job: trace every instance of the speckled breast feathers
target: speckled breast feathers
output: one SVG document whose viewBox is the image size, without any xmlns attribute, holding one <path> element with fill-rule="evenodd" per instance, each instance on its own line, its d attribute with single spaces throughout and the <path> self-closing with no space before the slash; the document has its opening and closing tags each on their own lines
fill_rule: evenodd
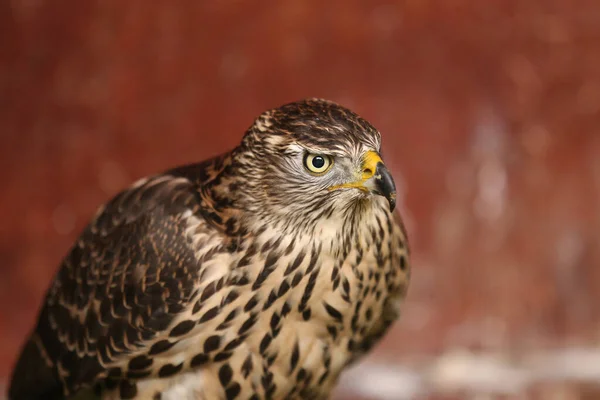
<svg viewBox="0 0 600 400">
<path fill-rule="evenodd" d="M 408 286 L 410 273 L 408 242 L 400 217 L 393 211 L 396 193 L 393 181 L 380 156 L 381 136 L 369 123 L 347 109 L 325 100 L 309 99 L 268 111 L 258 117 L 236 149 L 206 161 L 173 169 L 139 181 L 102 207 L 71 249 L 49 289 L 35 328 L 16 366 L 9 398 L 60 398 L 92 390 L 105 398 L 198 399 L 327 399 L 343 369 L 373 347 L 397 318 Z"/>
</svg>

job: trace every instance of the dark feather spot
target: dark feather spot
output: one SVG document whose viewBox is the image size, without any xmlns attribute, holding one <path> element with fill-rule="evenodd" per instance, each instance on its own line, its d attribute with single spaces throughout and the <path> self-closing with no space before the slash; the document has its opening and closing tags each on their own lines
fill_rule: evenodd
<svg viewBox="0 0 600 400">
<path fill-rule="evenodd" d="M 369 308 L 365 311 L 365 316 L 367 321 L 371 321 L 372 315 L 372 310 L 373 309 Z"/>
<path fill-rule="evenodd" d="M 358 314 L 354 314 L 351 321 L 351 328 L 353 331 L 357 331 L 358 327 L 358 319 L 359 315 Z"/>
<path fill-rule="evenodd" d="M 214 357 L 214 361 L 218 363 L 226 360 L 230 358 L 233 354 L 231 351 L 227 352 L 224 351 L 219 353 Z"/>
<path fill-rule="evenodd" d="M 284 276 L 286 276 L 293 272 L 299 267 L 303 260 L 306 254 L 302 251 L 300 251 L 291 264 L 289 264 L 284 273 Z"/>
<path fill-rule="evenodd" d="M 302 316 L 305 321 L 308 321 L 310 319 L 311 315 L 311 310 L 312 309 L 308 308 L 303 311 Z"/>
<path fill-rule="evenodd" d="M 349 282 L 345 277 L 342 282 L 342 284 L 345 294 L 348 295 L 350 294 L 350 286 Z"/>
<path fill-rule="evenodd" d="M 183 365 L 183 363 L 177 364 L 179 365 L 166 364 L 160 368 L 159 373 L 158 371 L 158 376 L 162 378 L 171 376 L 176 374 L 182 369 Z"/>
<path fill-rule="evenodd" d="M 223 364 L 220 368 L 218 372 L 219 379 L 221 384 L 223 387 L 227 387 L 232 378 L 233 374 L 232 368 L 227 364 Z"/>
<path fill-rule="evenodd" d="M 274 362 L 277 357 L 277 352 L 276 352 L 271 355 L 272 356 L 268 356 L 267 355 L 266 360 L 268 366 L 272 366 Z"/>
<path fill-rule="evenodd" d="M 311 273 L 314 268 L 315 268 L 318 257 L 318 256 L 321 252 L 321 247 L 320 245 L 318 249 L 314 248 L 312 249 L 310 262 L 306 269 L 306 274 Z"/>
<path fill-rule="evenodd" d="M 295 238 L 292 238 L 292 239 L 288 245 L 285 251 L 285 255 L 289 255 L 292 251 L 294 249 L 295 243 Z"/>
<path fill-rule="evenodd" d="M 152 345 L 152 346 L 148 354 L 151 355 L 155 355 L 163 352 L 166 351 L 178 342 L 171 342 L 167 340 L 161 340 Z"/>
<path fill-rule="evenodd" d="M 230 312 L 225 319 L 224 322 L 230 322 L 237 314 L 239 309 L 237 308 L 236 308 Z"/>
<path fill-rule="evenodd" d="M 215 306 L 204 313 L 202 317 L 200 318 L 199 323 L 203 323 L 208 321 L 214 318 L 218 314 L 219 308 L 218 306 Z"/>
<path fill-rule="evenodd" d="M 355 343 L 351 338 L 348 342 L 347 347 L 348 351 L 353 352 L 355 349 Z"/>
<path fill-rule="evenodd" d="M 248 330 L 252 328 L 257 321 L 257 314 L 251 314 L 247 319 L 242 325 L 238 331 L 238 335 L 242 335 L 246 333 Z"/>
<path fill-rule="evenodd" d="M 263 310 L 265 310 L 269 308 L 277 299 L 277 296 L 273 289 L 271 291 L 265 303 L 264 302 Z"/>
<path fill-rule="evenodd" d="M 337 337 L 337 328 L 335 326 L 329 325 L 328 324 L 327 329 L 329 333 L 332 337 L 334 339 L 338 338 Z"/>
<path fill-rule="evenodd" d="M 276 312 L 272 315 L 270 323 L 271 330 L 275 330 L 279 324 L 280 320 L 280 318 L 279 316 Z"/>
<path fill-rule="evenodd" d="M 240 286 L 248 285 L 250 282 L 247 276 L 245 275 L 241 275 L 243 276 L 236 276 L 230 283 L 231 285 Z"/>
<path fill-rule="evenodd" d="M 240 336 L 232 340 L 225 346 L 223 350 L 225 351 L 229 351 L 233 350 L 239 346 L 246 338 L 245 336 Z"/>
<path fill-rule="evenodd" d="M 225 322 L 223 322 L 217 326 L 216 330 L 219 331 L 225 330 L 227 329 L 231 326 L 231 322 L 223 321 Z"/>
<path fill-rule="evenodd" d="M 258 302 L 258 296 L 256 293 L 246 304 L 244 307 L 244 311 L 247 312 L 251 311 L 257 304 Z"/>
<path fill-rule="evenodd" d="M 283 281 L 280 286 L 277 295 L 277 297 L 281 297 L 290 289 L 290 285 L 287 281 Z"/>
<path fill-rule="evenodd" d="M 292 287 L 296 287 L 300 282 L 301 281 L 303 276 L 302 272 L 297 272 L 294 276 L 292 280 Z"/>
<path fill-rule="evenodd" d="M 244 378 L 248 377 L 253 368 L 252 355 L 248 354 L 241 368 Z"/>
<path fill-rule="evenodd" d="M 302 380 L 306 379 L 307 372 L 306 371 L 304 368 L 300 368 L 297 375 L 297 381 L 304 381 Z"/>
<path fill-rule="evenodd" d="M 232 400 L 234 399 L 240 394 L 241 388 L 240 384 L 236 382 L 235 382 L 229 386 L 225 391 L 227 400 Z"/>
<path fill-rule="evenodd" d="M 215 281 L 212 281 L 205 287 L 199 300 L 199 302 L 204 302 L 208 299 L 213 295 L 214 295 L 216 291 L 215 288 Z"/>
<path fill-rule="evenodd" d="M 316 283 L 316 279 L 318 274 L 318 270 L 316 271 L 310 275 L 308 282 L 306 286 L 300 303 L 300 307 L 303 308 L 306 304 L 310 298 L 311 296 Z"/>
<path fill-rule="evenodd" d="M 329 370 L 326 370 L 321 376 L 319 379 L 318 384 L 320 385 L 324 384 L 323 383 L 329 375 Z"/>
<path fill-rule="evenodd" d="M 204 352 L 206 353 L 210 353 L 210 352 L 215 350 L 219 347 L 221 339 L 220 336 L 216 335 L 212 335 L 205 340 L 204 345 Z"/>
<path fill-rule="evenodd" d="M 171 337 L 175 337 L 180 336 L 186 334 L 191 331 L 194 326 L 195 326 L 195 322 L 191 320 L 186 320 L 177 324 L 170 332 L 169 336 Z"/>
<path fill-rule="evenodd" d="M 332 270 L 331 281 L 332 281 L 336 280 L 339 274 L 339 268 L 336 266 L 334 266 Z"/>
<path fill-rule="evenodd" d="M 261 380 L 262 385 L 267 391 L 267 392 L 271 390 L 272 386 L 273 377 L 273 373 L 268 371 L 265 371 L 265 373 L 262 377 Z"/>
<path fill-rule="evenodd" d="M 323 302 L 325 309 L 329 315 L 339 322 L 341 322 L 343 321 L 343 317 L 342 315 L 337 309 L 325 302 Z"/>
<path fill-rule="evenodd" d="M 266 334 L 261 341 L 259 348 L 260 353 L 263 355 L 265 354 L 266 350 L 270 344 L 272 340 L 272 338 L 270 334 Z"/>
<path fill-rule="evenodd" d="M 299 360 L 299 343 L 296 341 L 292 352 L 290 364 L 290 372 L 294 372 L 293 371 L 296 367 Z"/>
<path fill-rule="evenodd" d="M 338 287 L 340 282 L 340 278 L 339 276 L 333 281 L 332 290 L 336 291 Z"/>
<path fill-rule="evenodd" d="M 374 276 L 376 284 L 377 282 L 378 284 L 381 278 L 381 276 L 380 272 L 375 272 Z"/>
<path fill-rule="evenodd" d="M 362 302 L 360 299 L 357 303 L 356 301 L 355 307 L 355 311 L 353 312 L 358 313 L 359 313 L 360 310 L 362 306 Z"/>
<path fill-rule="evenodd" d="M 258 275 L 252 287 L 252 290 L 257 290 L 273 271 L 274 271 L 279 254 L 274 253 L 276 252 L 271 252 L 268 256 L 262 269 Z"/>
<path fill-rule="evenodd" d="M 197 301 L 196 301 L 194 305 L 192 310 L 192 314 L 195 314 L 200 311 L 202 307 L 204 304 L 199 300 Z"/>
<path fill-rule="evenodd" d="M 128 364 L 128 368 L 133 370 L 137 370 L 144 369 L 152 365 L 153 361 L 153 359 L 149 358 L 144 355 L 140 355 L 130 360 Z"/>
<path fill-rule="evenodd" d="M 200 353 L 195 356 L 192 359 L 190 363 L 191 367 L 196 367 L 205 364 L 207 361 L 208 363 L 209 358 L 206 354 L 202 353 Z"/>
<path fill-rule="evenodd" d="M 237 291 L 233 290 L 231 290 L 223 301 L 222 304 L 222 305 L 226 305 L 234 301 L 239 295 Z"/>
</svg>

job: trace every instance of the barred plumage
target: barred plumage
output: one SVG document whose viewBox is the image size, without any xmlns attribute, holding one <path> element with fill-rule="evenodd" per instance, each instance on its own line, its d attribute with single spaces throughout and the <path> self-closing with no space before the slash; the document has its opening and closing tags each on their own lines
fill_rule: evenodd
<svg viewBox="0 0 600 400">
<path fill-rule="evenodd" d="M 394 213 L 395 189 L 390 175 L 379 157 L 381 139 L 378 131 L 358 115 L 330 101 L 312 99 L 293 103 L 263 113 L 247 131 L 240 145 L 230 152 L 198 164 L 179 167 L 139 181 L 103 206 L 71 249 L 49 289 L 34 329 L 13 372 L 9 399 L 58 399 L 93 391 L 108 399 L 235 399 L 326 399 L 344 368 L 370 349 L 396 319 L 409 282 L 409 249 L 400 218 Z M 317 155 L 315 166 L 306 165 L 306 153 Z M 309 170 L 328 167 L 324 173 Z"/>
</svg>

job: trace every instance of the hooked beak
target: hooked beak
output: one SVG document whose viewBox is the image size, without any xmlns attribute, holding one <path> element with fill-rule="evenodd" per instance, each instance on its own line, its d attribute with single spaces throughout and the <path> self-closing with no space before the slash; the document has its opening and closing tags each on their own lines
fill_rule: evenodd
<svg viewBox="0 0 600 400">
<path fill-rule="evenodd" d="M 368 192 L 385 197 L 389 203 L 390 211 L 395 210 L 396 200 L 396 190 L 394 181 L 391 174 L 383 162 L 379 154 L 374 151 L 369 151 L 364 154 L 362 165 L 362 172 L 361 179 L 357 182 L 348 183 L 334 186 L 329 189 L 332 190 L 344 188 L 356 188 L 363 191 Z"/>
</svg>

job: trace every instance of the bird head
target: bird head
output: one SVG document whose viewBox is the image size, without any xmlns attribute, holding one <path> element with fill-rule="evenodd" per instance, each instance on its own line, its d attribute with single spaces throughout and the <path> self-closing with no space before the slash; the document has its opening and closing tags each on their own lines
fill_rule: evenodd
<svg viewBox="0 0 600 400">
<path fill-rule="evenodd" d="M 319 99 L 309 99 L 292 103 L 265 112 L 256 119 L 245 135 L 236 155 L 247 185 L 244 191 L 248 203 L 253 211 L 266 217 L 305 216 L 313 220 L 334 215 L 355 213 L 359 209 L 365 210 L 369 207 L 386 207 L 393 212 L 396 202 L 396 190 L 394 181 L 380 154 L 381 134 L 368 122 L 353 112 L 335 103 Z"/>
</svg>

